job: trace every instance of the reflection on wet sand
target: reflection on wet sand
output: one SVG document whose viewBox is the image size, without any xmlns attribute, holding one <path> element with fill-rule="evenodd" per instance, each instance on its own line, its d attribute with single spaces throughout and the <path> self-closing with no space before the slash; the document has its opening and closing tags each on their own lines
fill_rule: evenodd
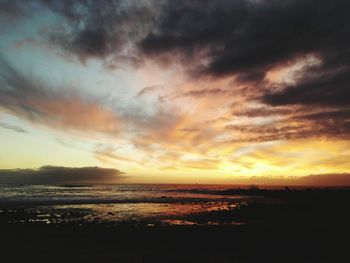
<svg viewBox="0 0 350 263">
<path fill-rule="evenodd" d="M 23 207 L 3 208 L 0 212 L 0 216 L 7 219 L 9 223 L 30 223 L 39 222 L 48 224 L 77 223 L 81 222 L 86 223 L 126 224 L 124 223 L 139 225 L 139 224 L 151 226 L 154 225 L 190 225 L 199 224 L 194 221 L 186 220 L 189 217 L 193 217 L 198 214 L 216 211 L 227 211 L 235 209 L 242 204 L 227 202 L 207 202 L 203 203 L 143 203 L 111 204 L 93 204 L 73 205 L 51 206 Z M 210 224 L 213 222 L 201 222 L 200 224 Z M 235 223 L 232 217 L 232 224 Z"/>
<path fill-rule="evenodd" d="M 145 225 L 149 226 L 168 225 L 216 224 L 215 222 L 202 220 L 199 222 L 195 220 L 199 214 L 223 211 L 230 211 L 251 202 L 265 198 L 249 197 L 242 195 L 218 195 L 215 191 L 224 191 L 226 187 L 214 186 L 200 186 L 195 189 L 191 186 L 181 185 L 116 185 L 114 186 L 91 186 L 87 187 L 75 186 L 3 186 L 0 195 L 0 220 L 10 223 L 43 223 L 48 224 L 79 223 L 89 223 L 98 224 L 103 223 L 115 225 Z M 226 220 L 225 224 L 237 223 L 234 218 Z"/>
<path fill-rule="evenodd" d="M 31 223 L 56 224 L 101 224 L 109 226 L 156 226 L 179 225 L 227 225 L 248 224 L 265 221 L 278 221 L 281 217 L 283 222 L 287 217 L 289 221 L 308 221 L 313 220 L 315 214 L 322 214 L 322 218 L 333 220 L 334 213 L 342 213 L 350 192 L 346 189 L 243 189 L 239 188 L 231 189 L 216 187 L 199 187 L 195 189 L 184 186 L 125 185 L 121 186 L 61 187 L 29 186 L 8 188 L 0 193 L 0 223 L 23 224 Z"/>
</svg>

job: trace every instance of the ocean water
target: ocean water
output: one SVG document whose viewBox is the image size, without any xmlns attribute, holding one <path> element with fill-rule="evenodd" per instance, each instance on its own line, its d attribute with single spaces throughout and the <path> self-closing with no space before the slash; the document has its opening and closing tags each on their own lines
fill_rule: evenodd
<svg viewBox="0 0 350 263">
<path fill-rule="evenodd" d="M 256 200 L 258 197 L 220 195 L 215 192 L 229 188 L 229 186 L 197 185 L 118 185 L 74 186 L 16 185 L 0 185 L 0 220 L 9 223 L 44 223 L 48 224 L 77 223 L 103 223 L 119 225 L 125 224 L 154 226 L 159 225 L 170 225 L 179 224 L 183 225 L 198 224 L 219 224 L 211 219 L 198 222 L 192 219 L 196 216 L 217 211 L 231 211 Z M 231 224 L 242 224 L 233 219 L 225 222 Z"/>
</svg>

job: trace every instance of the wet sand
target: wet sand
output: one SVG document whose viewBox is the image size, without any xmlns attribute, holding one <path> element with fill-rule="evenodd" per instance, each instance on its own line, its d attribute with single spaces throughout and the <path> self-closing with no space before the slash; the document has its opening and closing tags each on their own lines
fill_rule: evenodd
<svg viewBox="0 0 350 263">
<path fill-rule="evenodd" d="M 132 222 L 116 225 L 102 223 L 87 223 L 81 222 L 61 224 L 28 223 L 22 224 L 9 224 L 3 213 L 0 226 L 1 234 L 1 262 L 99 262 L 151 262 L 188 263 L 211 262 L 215 263 L 236 262 L 349 262 L 348 241 L 350 234 L 350 213 L 349 204 L 350 190 L 324 190 L 282 191 L 278 192 L 267 191 L 250 193 L 269 196 L 282 201 L 250 205 L 238 210 L 226 211 L 213 211 L 197 214 L 192 214 L 184 218 L 196 222 L 209 219 L 218 225 L 170 226 L 149 226 L 141 224 L 136 225 Z M 246 223 L 242 225 L 224 225 L 233 217 Z"/>
</svg>

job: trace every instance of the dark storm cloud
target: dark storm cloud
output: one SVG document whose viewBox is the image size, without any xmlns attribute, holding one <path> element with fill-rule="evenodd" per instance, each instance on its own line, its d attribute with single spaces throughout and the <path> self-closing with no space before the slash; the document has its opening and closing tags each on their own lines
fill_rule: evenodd
<svg viewBox="0 0 350 263">
<path fill-rule="evenodd" d="M 12 16 L 16 16 L 20 14 L 21 12 L 21 10 L 19 6 L 17 4 L 19 3 L 13 2 L 15 3 L 11 3 L 11 1 L 4 1 L 0 3 L 0 14 Z"/>
<path fill-rule="evenodd" d="M 111 0 L 94 1 L 90 0 L 69 1 L 65 0 L 31 0 L 65 18 L 69 28 L 50 32 L 51 41 L 66 50 L 83 58 L 94 57 L 104 58 L 108 55 L 136 57 L 141 60 L 143 56 L 162 59 L 166 54 L 171 56 L 171 63 L 175 63 L 178 57 L 182 61 L 192 65 L 194 70 L 203 74 L 219 77 L 225 75 L 237 74 L 240 81 L 258 81 L 263 79 L 267 71 L 276 66 L 281 65 L 306 54 L 315 54 L 325 63 L 323 67 L 332 67 L 349 62 L 350 20 L 347 10 L 350 6 L 349 1 L 343 0 L 328 1 L 324 0 L 289 0 L 285 1 L 275 0 L 264 1 L 252 0 L 223 0 L 211 1 L 207 0 L 177 1 L 166 0 L 162 1 L 145 0 L 141 1 Z M 7 2 L 8 10 L 14 9 L 15 4 Z"/>
<path fill-rule="evenodd" d="M 345 53 L 339 53 L 339 56 L 348 56 L 349 63 L 342 63 L 330 71 L 323 68 L 328 66 L 326 65 L 311 71 L 306 72 L 304 77 L 300 79 L 296 85 L 286 87 L 286 88 L 279 92 L 265 94 L 263 97 L 263 101 L 268 104 L 275 106 L 282 105 L 315 105 L 336 106 L 341 107 L 350 105 L 350 53 L 343 52 Z"/>
<path fill-rule="evenodd" d="M 0 169 L 0 183 L 30 184 L 55 184 L 78 183 L 107 183 L 116 182 L 123 178 L 122 172 L 116 169 L 111 169 L 96 167 L 87 167 L 75 168 L 59 166 L 44 166 L 38 169 Z"/>
<path fill-rule="evenodd" d="M 333 51 L 337 52 L 337 48 L 345 49 L 349 40 L 350 19 L 347 11 L 350 6 L 349 2 L 344 0 L 328 1 L 305 0 L 301 1 L 280 1 L 276 0 L 266 1 L 249 1 L 241 0 L 233 1 L 220 0 L 216 1 L 169 1 L 164 6 L 156 26 L 139 45 L 147 55 L 156 56 L 161 54 L 174 52 L 184 56 L 195 57 L 201 51 L 206 52 L 207 65 L 203 65 L 202 71 L 207 74 L 218 76 L 235 73 L 240 73 L 244 79 L 258 80 L 264 77 L 266 70 L 303 54 L 315 52 L 322 57 Z"/>
<path fill-rule="evenodd" d="M 166 0 L 162 1 L 145 0 L 141 1 L 111 0 L 94 1 L 90 0 L 69 1 L 65 0 L 28 0 L 66 18 L 69 31 L 51 32 L 52 40 L 67 50 L 82 56 L 103 56 L 120 52 L 131 47 L 134 56 L 143 55 L 155 58 L 168 54 L 174 54 L 191 61 L 199 72 L 215 76 L 238 74 L 243 81 L 251 80 L 255 81 L 263 79 L 267 70 L 306 54 L 314 54 L 320 57 L 325 63 L 324 67 L 332 68 L 349 62 L 350 22 L 348 11 L 350 4 L 347 0 L 328 1 L 324 0 L 289 0 L 285 1 L 275 0 L 264 1 L 252 0 L 223 0 L 211 1 L 207 0 L 177 1 Z M 19 9 L 17 1 L 5 1 L 6 12 Z M 141 54 L 133 48 L 136 44 Z"/>
<path fill-rule="evenodd" d="M 66 17 L 66 18 L 70 20 L 79 21 L 79 19 L 82 19 L 83 11 L 85 8 L 83 7 L 87 5 L 92 1 L 90 0 L 77 0 L 73 1 L 69 0 L 32 0 L 33 2 L 37 2 L 48 8 L 54 12 L 59 13 Z"/>
<path fill-rule="evenodd" d="M 68 30 L 61 28 L 57 31 L 51 32 L 50 37 L 51 42 L 62 48 L 66 51 L 79 56 L 80 60 L 84 60 L 92 57 L 104 59 L 109 56 L 112 57 L 112 65 L 121 62 L 129 62 L 133 65 L 138 65 L 140 62 L 136 54 L 133 43 L 144 34 L 152 20 L 152 11 L 147 4 L 149 1 L 120 1 L 115 0 L 87 1 L 54 1 L 46 4 L 52 11 L 66 18 L 67 24 L 69 25 Z"/>
<path fill-rule="evenodd" d="M 106 33 L 102 30 L 94 29 L 96 30 L 86 30 L 81 32 L 71 44 L 74 51 L 79 52 L 85 53 L 86 55 L 97 56 L 103 56 L 107 53 L 108 49 L 108 38 Z"/>
<path fill-rule="evenodd" d="M 27 10 L 29 9 L 32 2 L 32 1 L 9 0 L 8 0 L 1 0 L 0 3 L 0 15 L 3 15 L 7 17 L 8 18 L 19 18 L 25 15 L 26 13 L 26 8 Z"/>
</svg>

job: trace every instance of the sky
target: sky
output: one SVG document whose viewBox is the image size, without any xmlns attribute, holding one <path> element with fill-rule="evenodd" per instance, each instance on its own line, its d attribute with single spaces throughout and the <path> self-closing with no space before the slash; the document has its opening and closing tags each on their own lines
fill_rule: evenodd
<svg viewBox="0 0 350 263">
<path fill-rule="evenodd" d="M 343 178 L 350 170 L 350 17 L 348 13 L 350 2 L 346 0 L 192 0 L 188 1 L 156 0 L 26 0 L 0 0 L 0 173 L 24 173 L 49 174 L 57 170 L 79 175 L 87 169 L 101 174 L 101 181 L 110 179 L 112 169 L 117 179 L 126 182 L 229 183 L 241 180 L 255 182 L 319 175 L 336 184 L 339 177 Z"/>
</svg>

